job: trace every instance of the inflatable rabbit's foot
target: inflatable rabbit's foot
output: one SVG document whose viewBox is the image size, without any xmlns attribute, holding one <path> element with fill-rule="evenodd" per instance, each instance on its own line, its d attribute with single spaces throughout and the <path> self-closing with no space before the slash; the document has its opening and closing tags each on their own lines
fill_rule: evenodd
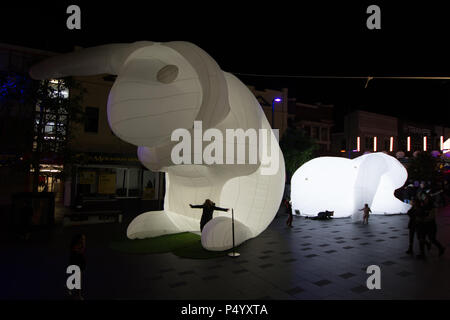
<svg viewBox="0 0 450 320">
<path fill-rule="evenodd" d="M 185 217 L 180 218 L 178 214 L 168 211 L 150 211 L 142 214 L 136 217 L 130 224 L 127 229 L 127 237 L 130 239 L 139 239 L 150 238 L 168 234 L 180 233 L 188 231 L 195 232 L 200 230 L 197 222 Z"/>
<path fill-rule="evenodd" d="M 202 246 L 206 249 L 212 251 L 222 251 L 230 249 L 233 247 L 232 219 L 227 217 L 222 216 L 213 219 L 204 226 L 201 237 Z M 254 237 L 250 229 L 242 223 L 235 220 L 234 223 L 235 247 L 246 241 Z"/>
</svg>

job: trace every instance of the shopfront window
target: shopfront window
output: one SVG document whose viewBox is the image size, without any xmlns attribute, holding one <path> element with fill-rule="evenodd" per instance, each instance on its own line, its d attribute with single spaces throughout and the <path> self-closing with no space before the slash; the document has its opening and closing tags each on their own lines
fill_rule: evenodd
<svg viewBox="0 0 450 320">
<path fill-rule="evenodd" d="M 105 195 L 114 195 L 116 191 L 116 173 L 114 169 L 100 169 L 98 173 L 98 194 Z"/>
<path fill-rule="evenodd" d="M 127 169 L 123 168 L 116 168 L 116 195 L 122 197 L 127 196 Z"/>
<path fill-rule="evenodd" d="M 129 168 L 128 170 L 127 168 L 128 180 L 128 196 L 131 197 L 141 197 L 142 195 L 142 191 L 141 174 L 142 170 L 138 168 Z"/>
<path fill-rule="evenodd" d="M 157 177 L 157 173 L 147 170 L 146 169 L 143 173 L 143 199 L 148 200 L 152 200 L 157 199 L 157 195 L 156 190 L 157 183 L 156 179 Z"/>
<path fill-rule="evenodd" d="M 79 167 L 77 177 L 77 194 L 81 196 L 96 197 L 141 197 L 147 200 L 152 200 L 157 199 L 158 174 L 142 168 L 120 168 L 114 167 L 110 168 L 102 167 Z"/>
</svg>

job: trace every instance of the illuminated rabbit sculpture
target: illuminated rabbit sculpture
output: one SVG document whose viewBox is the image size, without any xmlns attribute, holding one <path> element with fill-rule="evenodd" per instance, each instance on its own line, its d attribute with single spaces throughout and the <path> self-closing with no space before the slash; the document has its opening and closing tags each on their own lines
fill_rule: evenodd
<svg viewBox="0 0 450 320">
<path fill-rule="evenodd" d="M 324 210 L 334 211 L 334 217 L 346 217 L 357 214 L 359 210 L 367 203 L 374 214 L 383 214 L 406 213 L 411 206 L 394 197 L 394 191 L 403 186 L 407 178 L 407 171 L 398 160 L 386 154 L 380 153 L 365 154 L 352 160 L 339 157 L 320 157 L 309 161 L 300 167 L 294 174 L 291 181 L 291 197 L 294 210 L 299 210 L 302 215 L 312 216 Z"/>
<path fill-rule="evenodd" d="M 137 146 L 139 159 L 149 170 L 166 172 L 166 192 L 163 211 L 146 212 L 135 218 L 128 227 L 127 236 L 132 239 L 154 237 L 167 234 L 199 230 L 201 211 L 189 207 L 190 203 L 201 203 L 208 198 L 221 207 L 234 208 L 236 245 L 260 234 L 272 221 L 279 207 L 284 189 L 285 178 L 284 159 L 264 113 L 252 93 L 234 76 L 221 70 L 215 61 L 199 47 L 187 42 L 169 42 L 165 43 L 138 42 L 130 44 L 113 44 L 90 48 L 48 59 L 33 67 L 29 74 L 36 79 L 48 79 L 69 76 L 78 76 L 102 74 L 118 75 L 109 95 L 108 104 L 108 121 L 113 132 L 121 139 Z M 260 159 L 255 163 L 238 164 L 241 156 L 236 152 L 229 163 L 225 161 L 228 154 L 223 156 L 223 164 L 174 164 L 171 152 L 178 143 L 172 140 L 172 133 L 179 128 L 193 133 L 194 124 L 201 120 L 202 130 L 215 128 L 225 135 L 227 129 L 242 129 L 267 130 L 270 136 L 261 143 L 271 151 L 272 163 L 268 163 Z M 215 212 L 216 217 L 206 224 L 201 237 L 203 247 L 209 250 L 219 251 L 231 248 L 232 242 L 230 213 Z M 273 166 L 273 160 L 277 165 L 271 174 L 264 174 L 264 170 Z M 245 147 L 254 148 L 254 143 L 244 139 Z M 192 150 L 192 160 L 198 151 Z M 198 143 L 193 136 L 192 145 Z"/>
</svg>

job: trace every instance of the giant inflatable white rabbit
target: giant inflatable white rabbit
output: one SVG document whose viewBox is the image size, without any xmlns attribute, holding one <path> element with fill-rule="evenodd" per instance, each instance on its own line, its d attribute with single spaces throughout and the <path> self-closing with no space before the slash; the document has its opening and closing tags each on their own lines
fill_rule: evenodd
<svg viewBox="0 0 450 320">
<path fill-rule="evenodd" d="M 235 209 L 235 243 L 239 244 L 260 234 L 272 221 L 279 207 L 284 190 L 285 176 L 284 159 L 264 113 L 254 96 L 236 77 L 223 71 L 209 55 L 194 44 L 186 42 L 155 43 L 143 41 L 130 44 L 114 44 L 99 46 L 49 58 L 33 67 L 29 74 L 35 79 L 50 79 L 68 76 L 80 76 L 100 74 L 114 74 L 117 78 L 109 94 L 107 110 L 109 124 L 114 133 L 121 139 L 137 146 L 139 159 L 149 170 L 166 172 L 166 191 L 163 210 L 143 213 L 134 219 L 128 227 L 127 236 L 132 239 L 154 237 L 167 234 L 201 230 L 199 223 L 202 212 L 189 206 L 193 203 L 198 204 L 208 198 L 215 202 L 217 206 Z M 216 128 L 225 136 L 225 129 L 265 129 L 269 134 L 267 139 L 259 139 L 257 147 L 250 139 L 245 139 L 246 150 L 261 147 L 271 150 L 271 162 L 265 162 L 260 159 L 255 163 L 238 164 L 241 156 L 236 151 L 232 157 L 232 164 L 174 164 L 171 157 L 172 151 L 177 142 L 170 139 L 174 130 L 184 128 L 193 133 L 194 121 L 201 121 L 202 129 Z M 216 212 L 215 217 L 206 224 L 201 235 L 201 241 L 204 248 L 215 251 L 227 250 L 232 247 L 231 213 Z M 264 173 L 264 169 L 273 168 L 276 162 L 275 171 L 269 174 Z M 192 134 L 192 145 L 199 143 Z M 199 150 L 192 149 L 192 159 Z M 223 153 L 224 162 L 231 155 Z"/>
<path fill-rule="evenodd" d="M 362 215 L 360 211 L 365 204 L 369 205 L 373 214 L 392 214 L 405 213 L 412 207 L 393 196 L 395 190 L 402 187 L 407 179 L 407 170 L 397 159 L 382 152 L 361 155 L 353 160 L 340 157 L 319 157 L 311 160 L 302 165 L 293 175 L 291 182 L 291 195 L 293 210 L 299 210 L 302 215 L 309 216 L 314 216 L 321 211 L 334 211 L 334 217 L 347 217 L 351 216 L 358 221 Z"/>
</svg>

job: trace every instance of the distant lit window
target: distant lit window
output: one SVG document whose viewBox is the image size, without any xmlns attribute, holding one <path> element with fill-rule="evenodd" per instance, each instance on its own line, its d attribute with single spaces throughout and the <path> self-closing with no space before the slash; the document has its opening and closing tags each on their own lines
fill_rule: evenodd
<svg viewBox="0 0 450 320">
<path fill-rule="evenodd" d="M 62 98 L 67 99 L 69 95 L 69 90 L 61 85 L 61 81 L 59 80 L 54 79 L 49 81 L 49 85 L 55 90 L 53 94 L 56 98 L 58 95 Z"/>
<path fill-rule="evenodd" d="M 86 107 L 85 110 L 85 118 L 84 131 L 87 132 L 97 133 L 98 131 L 99 112 L 98 108 L 92 107 Z"/>
<path fill-rule="evenodd" d="M 55 129 L 55 123 L 53 122 L 47 122 L 45 125 L 45 134 L 49 134 L 54 133 Z"/>
<path fill-rule="evenodd" d="M 43 152 L 60 152 L 64 150 L 66 139 L 66 129 L 68 125 L 68 117 L 66 108 L 64 106 L 64 99 L 67 99 L 69 95 L 68 89 L 64 87 L 64 83 L 59 80 L 49 80 L 50 94 L 50 98 L 57 98 L 61 104 L 59 108 L 54 108 L 56 107 L 47 101 L 52 99 L 47 99 L 37 101 L 35 108 L 34 134 L 33 139 L 33 151 L 37 151 L 38 149 Z"/>
</svg>

